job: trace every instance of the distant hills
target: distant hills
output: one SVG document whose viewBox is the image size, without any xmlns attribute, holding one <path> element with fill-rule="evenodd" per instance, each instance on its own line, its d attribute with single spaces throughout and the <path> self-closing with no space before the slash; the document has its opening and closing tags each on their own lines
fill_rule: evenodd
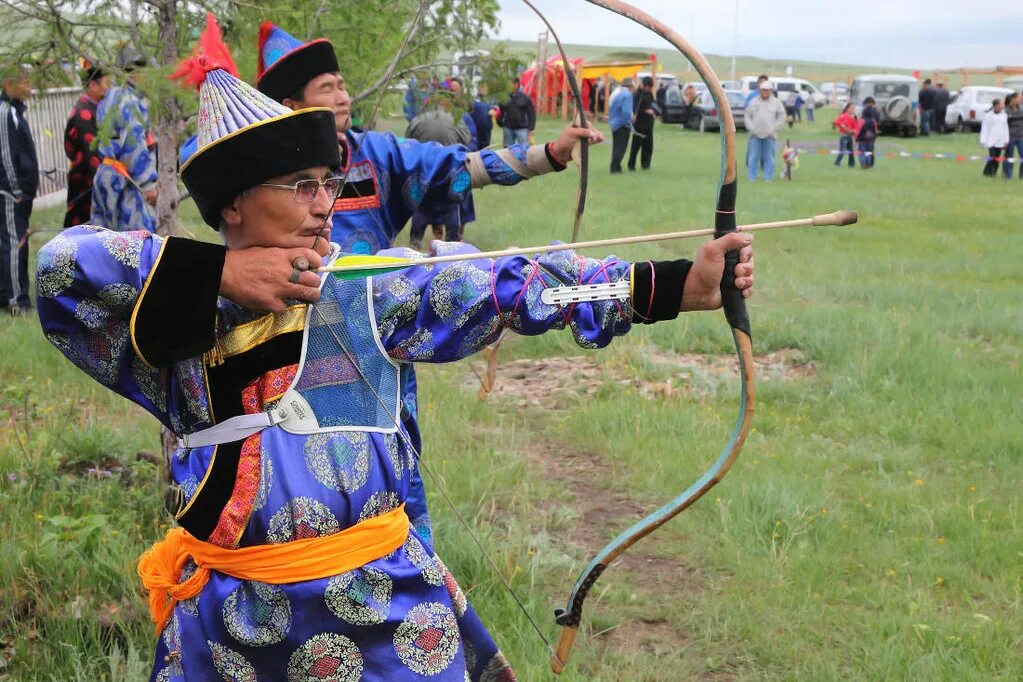
<svg viewBox="0 0 1023 682">
<path fill-rule="evenodd" d="M 786 76 L 786 67 L 792 66 L 792 76 L 806 79 L 818 84 L 823 81 L 848 81 L 860 74 L 889 73 L 912 75 L 912 70 L 906 69 L 848 64 L 838 64 L 797 60 L 769 59 L 743 55 L 736 57 L 736 77 L 766 73 L 773 76 Z M 643 58 L 654 52 L 663 66 L 662 72 L 673 73 L 683 80 L 698 80 L 696 72 L 677 50 L 668 46 L 662 48 L 601 46 L 566 44 L 565 48 L 570 57 L 581 57 L 587 60 L 621 60 Z M 712 67 L 722 80 L 730 79 L 731 56 L 705 54 Z M 524 41 L 507 41 L 511 52 L 535 59 L 536 43 Z M 945 80 L 952 89 L 962 86 L 962 77 L 957 73 L 945 73 Z M 987 75 L 969 76 L 969 84 L 994 84 L 994 77 Z M 501 41 L 493 40 L 483 40 L 480 47 L 486 49 Z M 558 53 L 552 40 L 547 51 L 549 55 Z M 928 72 L 922 72 L 921 77 L 934 76 Z"/>
</svg>

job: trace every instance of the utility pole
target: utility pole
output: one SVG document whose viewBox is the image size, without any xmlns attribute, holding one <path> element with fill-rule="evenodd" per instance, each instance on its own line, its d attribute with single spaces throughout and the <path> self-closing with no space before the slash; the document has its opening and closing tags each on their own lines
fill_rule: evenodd
<svg viewBox="0 0 1023 682">
<path fill-rule="evenodd" d="M 739 6 L 740 0 L 735 0 L 735 10 L 733 26 L 733 45 L 731 62 L 730 79 L 734 83 L 736 79 L 736 62 L 737 38 L 739 15 Z"/>
</svg>

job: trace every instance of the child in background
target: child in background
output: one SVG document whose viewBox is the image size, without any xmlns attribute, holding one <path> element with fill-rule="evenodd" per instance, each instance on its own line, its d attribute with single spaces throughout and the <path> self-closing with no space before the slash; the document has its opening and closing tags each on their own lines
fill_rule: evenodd
<svg viewBox="0 0 1023 682">
<path fill-rule="evenodd" d="M 792 147 L 790 140 L 786 139 L 786 144 L 782 151 L 782 155 L 785 166 L 783 176 L 787 180 L 792 181 L 792 171 L 798 168 L 798 150 Z"/>
</svg>

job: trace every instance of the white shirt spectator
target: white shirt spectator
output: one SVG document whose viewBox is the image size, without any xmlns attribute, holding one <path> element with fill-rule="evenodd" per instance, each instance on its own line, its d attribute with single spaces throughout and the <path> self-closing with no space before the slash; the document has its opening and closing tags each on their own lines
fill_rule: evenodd
<svg viewBox="0 0 1023 682">
<path fill-rule="evenodd" d="M 985 116 L 982 122 L 980 134 L 980 145 L 985 148 L 1003 148 L 1007 146 L 1009 141 L 1009 132 L 1007 116 L 1004 110 L 996 114 L 992 108 Z"/>
</svg>

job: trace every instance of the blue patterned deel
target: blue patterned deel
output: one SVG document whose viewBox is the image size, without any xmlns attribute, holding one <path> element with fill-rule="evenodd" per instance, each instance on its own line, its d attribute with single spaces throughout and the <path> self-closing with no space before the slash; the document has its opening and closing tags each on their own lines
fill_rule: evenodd
<svg viewBox="0 0 1023 682">
<path fill-rule="evenodd" d="M 151 680 L 170 681 L 215 679 L 416 681 L 512 680 L 511 668 L 456 581 L 432 548 L 427 529 L 413 519 L 413 529 L 402 548 L 356 569 L 318 580 L 275 585 L 244 581 L 215 571 L 199 596 L 178 603 L 156 644 Z M 341 339 L 364 373 L 378 361 L 444 362 L 466 357 L 493 341 L 504 327 L 529 335 L 568 327 L 581 347 L 603 347 L 630 328 L 630 306 L 616 301 L 581 303 L 567 310 L 544 304 L 539 297 L 545 287 L 628 278 L 629 264 L 613 257 L 601 261 L 560 252 L 531 260 L 520 257 L 415 267 L 366 280 L 358 287 L 336 289 L 338 310 L 362 322 L 375 332 L 361 340 Z M 203 359 L 195 356 L 162 370 L 146 367 L 133 349 L 129 322 L 144 283 L 159 267 L 164 240 L 145 231 L 119 233 L 77 226 L 52 239 L 40 252 L 37 275 L 39 318 L 47 338 L 82 370 L 112 390 L 142 406 L 179 435 L 206 428 L 212 422 Z M 388 433 L 360 429 L 296 435 L 275 425 L 242 441 L 233 491 L 209 540 L 227 547 L 265 545 L 332 534 L 412 501 L 419 478 L 414 466 L 419 435 L 405 427 L 404 414 Z M 197 499 L 217 456 L 216 447 L 177 450 L 169 469 L 186 502 Z M 256 412 L 273 406 L 300 362 L 298 349 L 280 368 L 265 373 L 241 394 L 243 403 Z M 218 305 L 220 335 L 246 322 L 265 317 L 220 298 Z M 447 244 L 443 252 L 473 252 L 466 244 Z M 410 251 L 398 248 L 387 255 L 412 256 Z M 196 568 L 189 563 L 181 576 L 185 580 Z M 377 400 L 362 395 L 363 405 Z"/>
</svg>

